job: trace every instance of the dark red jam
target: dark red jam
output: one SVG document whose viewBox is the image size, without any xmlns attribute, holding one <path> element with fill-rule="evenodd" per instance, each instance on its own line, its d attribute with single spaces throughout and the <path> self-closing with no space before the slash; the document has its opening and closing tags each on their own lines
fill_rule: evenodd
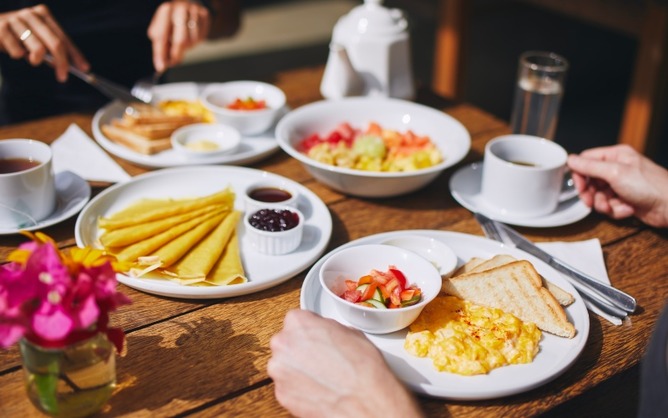
<svg viewBox="0 0 668 418">
<path fill-rule="evenodd" d="M 299 218 L 296 213 L 285 209 L 261 209 L 253 214 L 249 219 L 250 225 L 260 230 L 275 232 L 289 230 L 297 226 L 299 222 Z"/>
<path fill-rule="evenodd" d="M 263 187 L 252 190 L 249 195 L 252 199 L 263 202 L 270 202 L 272 203 L 285 201 L 291 198 L 293 196 L 288 192 L 279 188 L 269 187 Z"/>
</svg>

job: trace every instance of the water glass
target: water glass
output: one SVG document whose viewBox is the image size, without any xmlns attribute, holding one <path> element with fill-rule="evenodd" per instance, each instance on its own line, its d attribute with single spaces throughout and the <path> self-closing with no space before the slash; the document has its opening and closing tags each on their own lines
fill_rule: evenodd
<svg viewBox="0 0 668 418">
<path fill-rule="evenodd" d="M 511 122 L 512 132 L 516 134 L 526 134 L 554 140 L 560 105 L 563 94 L 564 81 L 569 65 L 566 59 L 554 52 L 534 51 L 527 51 L 520 56 L 518 73 L 512 112 Z"/>
</svg>

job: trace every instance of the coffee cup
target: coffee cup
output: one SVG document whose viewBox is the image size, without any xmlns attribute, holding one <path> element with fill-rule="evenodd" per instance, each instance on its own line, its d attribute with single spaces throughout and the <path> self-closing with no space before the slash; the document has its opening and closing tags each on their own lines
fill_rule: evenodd
<svg viewBox="0 0 668 418">
<path fill-rule="evenodd" d="M 50 215 L 55 210 L 56 200 L 55 179 L 52 164 L 52 152 L 49 145 L 35 140 L 25 139 L 9 139 L 0 141 L 0 228 L 7 229 L 18 229 L 33 226 Z"/>
<path fill-rule="evenodd" d="M 550 214 L 555 211 L 559 203 L 574 196 L 573 189 L 563 190 L 564 178 L 566 171 L 567 152 L 555 142 L 535 136 L 514 134 L 497 137 L 486 144 L 483 164 L 481 192 L 483 198 L 490 207 L 504 215 L 534 217 Z"/>
</svg>

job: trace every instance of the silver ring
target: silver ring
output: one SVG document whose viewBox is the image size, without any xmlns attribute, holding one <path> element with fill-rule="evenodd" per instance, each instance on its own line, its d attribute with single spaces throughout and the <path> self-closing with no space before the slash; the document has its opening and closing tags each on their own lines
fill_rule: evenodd
<svg viewBox="0 0 668 418">
<path fill-rule="evenodd" d="M 187 26 L 189 29 L 193 29 L 197 28 L 198 24 L 196 20 L 188 20 L 187 22 Z"/>
<path fill-rule="evenodd" d="M 29 29 L 25 29 L 21 34 L 19 37 L 19 39 L 23 42 L 29 38 L 32 34 L 32 31 Z"/>
</svg>

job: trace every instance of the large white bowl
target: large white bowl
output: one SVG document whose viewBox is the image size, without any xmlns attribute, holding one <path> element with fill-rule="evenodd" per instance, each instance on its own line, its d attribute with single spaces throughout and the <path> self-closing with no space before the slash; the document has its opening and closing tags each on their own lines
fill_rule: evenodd
<svg viewBox="0 0 668 418">
<path fill-rule="evenodd" d="M 346 99 L 320 101 L 300 107 L 290 112 L 279 121 L 276 130 L 276 137 L 281 148 L 293 157 L 299 160 L 315 179 L 337 191 L 351 195 L 374 198 L 396 196 L 412 192 L 425 186 L 436 178 L 441 172 L 462 160 L 467 154 L 470 148 L 470 135 L 461 123 L 443 112 L 426 106 L 403 100 L 386 98 L 344 98 Z M 410 172 L 374 172 L 338 167 L 322 163 L 312 159 L 298 150 L 297 145 L 305 138 L 314 133 L 324 136 L 328 134 L 344 121 L 355 127 L 365 127 L 371 122 L 376 122 L 384 128 L 405 132 L 410 129 L 418 135 L 428 135 L 438 147 L 443 155 L 444 160 L 435 166 Z"/>
<path fill-rule="evenodd" d="M 391 245 L 373 244 L 367 244 L 344 249 L 333 254 L 325 261 L 320 270 L 319 275 L 320 282 L 326 294 L 333 300 L 336 307 L 343 318 L 354 327 L 368 333 L 381 334 L 394 332 L 404 328 L 414 322 L 425 306 L 437 296 L 441 288 L 442 280 L 439 272 L 433 264 L 413 251 Z M 349 302 L 339 296 L 346 290 L 345 280 L 357 281 L 361 277 L 367 275 L 372 269 L 386 271 L 391 264 L 397 267 L 405 276 L 409 285 L 414 283 L 422 290 L 422 299 L 418 304 L 392 309 L 382 309 L 367 307 Z"/>
</svg>

